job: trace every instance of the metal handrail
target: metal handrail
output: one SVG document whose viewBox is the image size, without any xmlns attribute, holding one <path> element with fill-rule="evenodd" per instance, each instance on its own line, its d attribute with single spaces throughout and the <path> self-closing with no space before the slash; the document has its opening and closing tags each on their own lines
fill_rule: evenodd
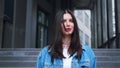
<svg viewBox="0 0 120 68">
<path fill-rule="evenodd" d="M 111 38 L 100 46 L 97 48 L 104 48 L 111 45 L 108 45 L 112 43 L 113 43 L 116 38 L 117 40 L 118 36 L 119 38 L 120 32 L 119 35 L 117 35 Z"/>
</svg>

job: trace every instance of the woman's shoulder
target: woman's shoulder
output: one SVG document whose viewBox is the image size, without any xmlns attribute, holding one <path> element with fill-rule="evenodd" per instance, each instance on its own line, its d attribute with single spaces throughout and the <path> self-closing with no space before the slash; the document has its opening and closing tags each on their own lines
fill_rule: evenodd
<svg viewBox="0 0 120 68">
<path fill-rule="evenodd" d="M 93 49 L 88 45 L 82 45 L 82 47 L 83 51 L 87 53 L 87 54 L 90 58 L 95 57 L 95 55 Z"/>
<path fill-rule="evenodd" d="M 42 48 L 41 49 L 39 53 L 39 57 L 42 56 L 43 56 L 48 53 L 48 46 L 46 46 Z"/>
<path fill-rule="evenodd" d="M 82 49 L 86 51 L 92 51 L 92 48 L 88 45 L 84 45 L 86 44 L 82 45 Z"/>
<path fill-rule="evenodd" d="M 48 46 L 46 46 L 42 48 L 41 51 L 48 51 Z"/>
</svg>

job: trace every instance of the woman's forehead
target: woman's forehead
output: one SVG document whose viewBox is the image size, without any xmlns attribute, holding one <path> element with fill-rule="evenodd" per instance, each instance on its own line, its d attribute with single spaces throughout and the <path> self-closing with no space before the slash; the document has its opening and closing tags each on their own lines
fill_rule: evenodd
<svg viewBox="0 0 120 68">
<path fill-rule="evenodd" d="M 72 19 L 72 18 L 71 14 L 67 13 L 66 12 L 63 16 L 63 19 Z"/>
</svg>

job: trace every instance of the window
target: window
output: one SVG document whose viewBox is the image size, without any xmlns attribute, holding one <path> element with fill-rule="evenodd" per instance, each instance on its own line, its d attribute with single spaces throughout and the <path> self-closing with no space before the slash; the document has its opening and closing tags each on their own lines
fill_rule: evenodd
<svg viewBox="0 0 120 68">
<path fill-rule="evenodd" d="M 36 40 L 37 44 L 36 47 L 39 48 L 41 48 L 45 46 L 43 45 L 47 45 L 47 41 L 48 35 L 47 36 L 48 30 L 48 22 L 47 15 L 43 12 L 40 10 L 38 10 L 37 14 L 38 12 L 37 16 L 38 14 L 37 19 L 37 42 Z"/>
<path fill-rule="evenodd" d="M 9 23 L 13 24 L 13 17 L 14 5 L 14 0 L 5 0 L 4 3 L 5 8 L 4 9 L 4 15 L 5 21 L 9 22 Z"/>
</svg>

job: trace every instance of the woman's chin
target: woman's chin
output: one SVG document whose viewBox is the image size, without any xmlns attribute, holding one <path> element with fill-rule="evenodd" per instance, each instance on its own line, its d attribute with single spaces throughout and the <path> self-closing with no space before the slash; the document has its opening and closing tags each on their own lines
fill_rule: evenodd
<svg viewBox="0 0 120 68">
<path fill-rule="evenodd" d="M 65 35 L 71 35 L 73 33 L 71 32 L 66 32 Z"/>
</svg>

